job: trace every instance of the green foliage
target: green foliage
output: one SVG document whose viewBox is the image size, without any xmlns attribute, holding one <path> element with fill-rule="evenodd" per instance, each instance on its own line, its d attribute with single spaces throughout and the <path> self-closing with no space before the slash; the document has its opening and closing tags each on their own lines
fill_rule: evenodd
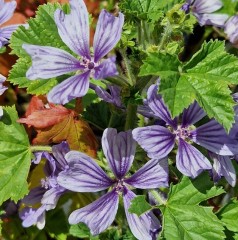
<svg viewBox="0 0 238 240">
<path fill-rule="evenodd" d="M 172 239 L 197 240 L 215 240 L 224 239 L 225 235 L 223 231 L 222 223 L 216 216 L 212 211 L 212 207 L 205 207 L 198 204 L 212 197 L 218 196 L 224 192 L 221 188 L 214 187 L 210 181 L 208 176 L 202 173 L 199 177 L 192 181 L 187 177 L 183 177 L 180 183 L 176 185 L 171 185 L 169 194 L 167 202 L 164 206 L 159 206 L 163 214 L 163 230 L 162 235 L 164 239 L 168 240 Z"/>
<path fill-rule="evenodd" d="M 145 196 L 143 195 L 139 196 L 137 196 L 132 200 L 129 210 L 130 213 L 134 213 L 138 215 L 139 216 L 144 213 L 150 210 L 151 210 L 151 205 L 145 200 Z"/>
<path fill-rule="evenodd" d="M 5 107 L 4 110 L 3 116 L 0 121 L 0 132 L 1 136 L 0 143 L 0 173 L 1 177 L 0 186 L 0 205 L 6 200 L 10 198 L 15 201 L 23 198 L 23 197 L 28 191 L 27 181 L 26 181 L 28 174 L 31 161 L 31 152 L 29 148 L 30 144 L 29 143 L 28 137 L 23 126 L 16 122 L 18 118 L 17 113 L 14 107 Z"/>
<path fill-rule="evenodd" d="M 229 203 L 224 206 L 217 214 L 218 218 L 223 222 L 227 229 L 238 234 L 238 223 L 237 219 L 238 209 L 238 202 L 236 199 L 232 199 Z"/>
<path fill-rule="evenodd" d="M 234 121 L 234 102 L 231 96 L 231 92 L 228 87 L 229 84 L 237 84 L 238 72 L 238 59 L 234 56 L 227 53 L 224 48 L 224 42 L 220 41 L 211 41 L 207 43 L 204 43 L 202 47 L 192 58 L 188 63 L 184 64 L 179 63 L 176 56 L 159 53 L 150 53 L 141 68 L 140 76 L 155 75 L 160 76 L 161 82 L 159 91 L 162 95 L 166 104 L 174 117 L 178 115 L 192 103 L 196 100 L 199 104 L 206 112 L 210 118 L 214 117 L 218 122 L 222 124 L 227 131 L 229 131 Z"/>
<path fill-rule="evenodd" d="M 16 54 L 19 58 L 17 62 L 13 67 L 10 72 L 9 78 L 8 80 L 12 83 L 21 87 L 26 87 L 28 92 L 29 93 L 38 95 L 41 94 L 45 94 L 55 86 L 59 82 L 66 78 L 66 77 L 55 78 L 38 80 L 31 81 L 26 78 L 26 71 L 30 68 L 31 64 L 31 60 L 30 56 L 26 53 L 22 47 L 22 43 L 60 48 L 69 52 L 71 52 L 68 48 L 62 41 L 58 33 L 57 27 L 54 21 L 54 11 L 62 5 L 56 4 L 46 4 L 39 7 L 37 13 L 36 17 L 29 20 L 29 28 L 27 28 L 20 26 L 13 34 L 10 41 L 10 46 L 12 49 L 12 54 Z M 64 6 L 65 12 L 68 6 Z"/>
</svg>

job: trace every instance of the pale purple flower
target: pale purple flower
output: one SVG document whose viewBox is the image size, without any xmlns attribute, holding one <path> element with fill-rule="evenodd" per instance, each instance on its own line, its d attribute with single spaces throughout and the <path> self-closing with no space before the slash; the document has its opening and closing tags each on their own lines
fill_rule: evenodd
<svg viewBox="0 0 238 240">
<path fill-rule="evenodd" d="M 154 84 L 148 89 L 147 96 L 148 105 L 155 115 L 157 117 L 166 122 L 167 126 L 156 125 L 136 128 L 132 132 L 134 138 L 145 151 L 150 158 L 162 158 L 167 156 L 172 150 L 176 143 L 178 147 L 176 158 L 176 165 L 179 171 L 186 175 L 194 178 L 204 170 L 212 168 L 210 161 L 198 150 L 190 143 L 195 143 L 219 155 L 228 156 L 234 155 L 238 150 L 238 142 L 227 135 L 223 127 L 214 120 L 212 120 L 196 128 L 194 124 L 200 120 L 205 116 L 205 113 L 195 101 L 188 109 L 185 109 L 181 117 L 181 123 L 178 118 L 172 119 L 170 114 L 161 97 L 157 92 L 158 90 L 158 86 Z"/>
<path fill-rule="evenodd" d="M 58 32 L 63 42 L 76 54 L 80 56 L 80 59 L 75 58 L 74 56 L 63 50 L 54 47 L 42 46 L 23 44 L 23 47 L 32 58 L 32 65 L 25 75 L 31 80 L 42 79 L 46 79 L 59 76 L 71 72 L 76 72 L 76 75 L 68 78 L 53 88 L 49 93 L 47 97 L 49 102 L 60 104 L 64 104 L 77 97 L 82 97 L 87 93 L 89 86 L 89 79 L 91 74 L 96 79 L 102 79 L 111 76 L 118 75 L 114 58 L 109 58 L 101 62 L 102 58 L 111 51 L 120 39 L 124 20 L 124 16 L 121 12 L 117 18 L 105 10 L 101 11 L 97 25 L 93 45 L 93 56 L 90 52 L 89 41 L 89 16 L 85 4 L 83 0 L 69 0 L 71 9 L 70 14 L 66 14 L 60 9 L 56 10 L 54 17 L 58 30 Z"/>
<path fill-rule="evenodd" d="M 0 73 L 0 95 L 2 95 L 7 89 L 8 88 L 4 86 L 3 83 L 5 82 L 6 78 L 2 75 Z M 0 107 L 0 119 L 3 115 L 3 110 L 1 106 Z"/>
<path fill-rule="evenodd" d="M 72 212 L 69 218 L 69 224 L 76 224 L 83 221 L 89 227 L 92 234 L 96 235 L 100 233 L 110 226 L 114 220 L 117 212 L 119 201 L 119 196 L 122 195 L 127 219 L 130 228 L 135 237 L 141 240 L 149 239 L 153 239 L 160 228 L 159 220 L 151 212 L 147 212 L 139 217 L 128 212 L 131 201 L 136 195 L 129 189 L 129 186 L 144 189 L 148 189 L 168 186 L 168 168 L 167 161 L 155 159 L 149 161 L 135 173 L 131 176 L 125 177 L 132 165 L 135 153 L 136 144 L 132 137 L 131 131 L 117 133 L 116 129 L 109 128 L 104 131 L 102 138 L 102 147 L 109 166 L 115 177 L 113 178 L 108 177 L 104 171 L 99 167 L 95 161 L 85 154 L 75 151 L 70 151 L 65 157 L 70 167 L 69 169 L 59 174 L 57 180 L 60 185 L 72 191 L 79 192 L 96 192 L 111 188 L 111 190 L 97 200 L 87 206 Z"/>
<path fill-rule="evenodd" d="M 209 152 L 209 155 L 212 160 L 213 160 L 213 164 L 212 173 L 213 179 L 216 183 L 223 175 L 225 178 L 232 187 L 234 187 L 236 184 L 236 172 L 234 167 L 232 163 L 231 157 L 227 156 L 221 156 L 214 153 Z"/>
<path fill-rule="evenodd" d="M 227 14 L 217 13 L 213 13 L 215 12 L 221 8 L 222 8 L 223 4 L 221 0 L 187 0 L 187 4 L 186 2 L 182 7 L 182 11 L 183 10 L 187 13 L 188 13 L 190 8 L 192 12 L 195 17 L 196 17 L 198 21 L 201 26 L 206 25 L 212 25 L 220 27 L 223 27 L 225 23 L 229 16 Z"/>
<path fill-rule="evenodd" d="M 4 2 L 4 0 L 0 0 L 0 26 L 7 21 L 12 17 L 14 12 L 17 5 L 17 3 L 16 1 Z M 0 48 L 7 44 L 12 34 L 17 28 L 19 25 L 20 24 L 17 24 L 8 26 L 2 27 L 0 27 Z"/>
<path fill-rule="evenodd" d="M 225 26 L 224 31 L 227 35 L 227 38 L 228 36 L 230 42 L 236 45 L 238 44 L 238 15 L 236 15 L 232 17 L 226 22 Z"/>
<path fill-rule="evenodd" d="M 55 208 L 57 204 L 58 200 L 61 195 L 67 191 L 64 187 L 60 186 L 57 182 L 57 177 L 60 172 L 63 171 L 69 167 L 64 157 L 65 153 L 69 152 L 69 146 L 65 141 L 60 144 L 56 145 L 52 147 L 52 152 L 53 156 L 47 152 L 40 152 L 36 154 L 36 158 L 39 159 L 33 162 L 38 163 L 42 157 L 47 159 L 46 163 L 44 167 L 44 171 L 46 176 L 44 179 L 41 179 L 41 185 L 32 189 L 28 195 L 21 201 L 28 206 L 36 205 L 35 204 L 39 203 L 42 205 L 38 208 L 25 207 L 20 213 L 20 216 L 23 221 L 22 224 L 25 228 L 34 225 L 35 225 L 40 229 L 44 228 L 45 224 L 45 212 Z"/>
</svg>

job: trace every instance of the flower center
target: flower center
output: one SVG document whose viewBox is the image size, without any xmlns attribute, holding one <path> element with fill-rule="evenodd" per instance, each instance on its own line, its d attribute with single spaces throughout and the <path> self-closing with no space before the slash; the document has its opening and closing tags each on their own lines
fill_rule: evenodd
<svg viewBox="0 0 238 240">
<path fill-rule="evenodd" d="M 177 141 L 180 137 L 181 138 L 184 140 L 190 137 L 190 130 L 188 128 L 182 127 L 179 125 L 176 130 L 173 131 L 173 132 L 176 136 Z"/>
<path fill-rule="evenodd" d="M 123 180 L 118 180 L 115 186 L 117 194 L 118 193 L 122 193 L 124 188 L 124 184 Z"/>
<path fill-rule="evenodd" d="M 83 57 L 82 64 L 86 69 L 91 70 L 95 68 L 97 64 L 91 60 L 87 59 L 88 58 L 84 58 Z"/>
</svg>

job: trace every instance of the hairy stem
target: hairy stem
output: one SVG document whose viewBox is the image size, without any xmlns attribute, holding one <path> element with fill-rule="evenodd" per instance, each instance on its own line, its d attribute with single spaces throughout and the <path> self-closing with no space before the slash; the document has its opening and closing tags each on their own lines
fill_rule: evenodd
<svg viewBox="0 0 238 240">
<path fill-rule="evenodd" d="M 135 127 L 136 123 L 137 116 L 136 115 L 137 109 L 137 105 L 130 103 L 128 103 L 126 111 L 127 115 L 126 116 L 125 131 L 128 130 L 133 129 Z"/>
<path fill-rule="evenodd" d="M 48 152 L 52 152 L 52 147 L 50 146 L 46 146 L 36 145 L 32 145 L 34 146 L 30 146 L 31 151 L 33 152 L 44 151 Z"/>
</svg>

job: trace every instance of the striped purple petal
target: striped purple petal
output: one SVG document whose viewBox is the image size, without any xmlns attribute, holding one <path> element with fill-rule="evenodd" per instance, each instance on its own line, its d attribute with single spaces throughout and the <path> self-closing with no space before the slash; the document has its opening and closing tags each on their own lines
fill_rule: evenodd
<svg viewBox="0 0 238 240">
<path fill-rule="evenodd" d="M 168 163 L 167 158 L 165 159 L 153 159 L 149 161 L 141 168 L 134 174 L 130 177 L 124 180 L 127 184 L 131 185 L 136 188 L 147 189 L 157 188 L 162 187 L 168 187 Z"/>
<path fill-rule="evenodd" d="M 29 227 L 33 225 L 36 225 L 39 230 L 43 229 L 45 225 L 45 207 L 43 204 L 40 208 L 36 209 L 30 208 L 26 208 L 21 211 L 23 212 L 20 212 L 20 218 L 23 220 L 22 225 L 24 227 Z"/>
<path fill-rule="evenodd" d="M 22 201 L 24 204 L 33 205 L 41 202 L 41 200 L 43 196 L 47 190 L 47 189 L 44 188 L 40 186 L 39 186 L 37 187 L 36 187 L 30 190 L 30 191 L 22 200 Z"/>
<path fill-rule="evenodd" d="M 102 138 L 102 145 L 103 151 L 107 159 L 109 165 L 111 169 L 117 178 L 120 179 L 124 177 L 124 176 L 129 170 L 132 164 L 134 158 L 136 146 L 136 142 L 133 140 L 131 131 L 117 133 L 117 130 L 112 128 L 107 128 L 104 132 Z"/>
<path fill-rule="evenodd" d="M 88 71 L 81 74 L 78 74 L 67 79 L 57 85 L 48 93 L 47 98 L 49 102 L 57 104 L 65 104 L 75 98 L 84 96 L 87 92 L 89 87 L 89 81 L 90 71 Z"/>
<path fill-rule="evenodd" d="M 165 105 L 162 98 L 158 93 L 158 85 L 156 84 L 154 84 L 150 86 L 147 92 L 147 103 L 148 105 L 154 113 L 155 115 L 156 116 L 163 120 L 170 125 L 175 129 L 177 128 L 177 121 L 176 119 L 172 120 L 171 114 L 169 113 L 168 109 Z"/>
<path fill-rule="evenodd" d="M 32 66 L 27 70 L 26 77 L 31 80 L 42 79 L 46 79 L 62 75 L 68 73 L 76 71 L 85 68 L 81 66 L 80 61 L 65 51 L 57 48 L 45 46 L 39 46 L 35 45 L 23 44 L 22 46 L 25 51 L 31 56 L 32 60 Z"/>
<path fill-rule="evenodd" d="M 116 57 L 114 56 L 109 58 L 108 58 L 105 60 L 98 66 L 93 69 L 95 70 L 94 77 L 96 79 L 103 79 L 108 77 L 112 77 L 116 75 L 118 75 L 118 73 L 115 62 L 116 61 Z"/>
<path fill-rule="evenodd" d="M 222 1 L 218 0 L 206 1 L 208 0 L 195 0 L 193 4 L 193 11 L 197 13 L 211 13 L 216 11 L 220 9 L 223 5 Z"/>
<path fill-rule="evenodd" d="M 170 132 L 167 128 L 161 126 L 155 125 L 152 126 L 142 127 L 137 128 L 132 131 L 133 137 L 138 143 L 147 153 L 148 157 L 155 159 L 160 159 L 165 157 L 170 153 L 174 146 L 175 142 L 175 138 L 176 136 Z"/>
<path fill-rule="evenodd" d="M 9 40 L 10 39 L 12 34 L 20 25 L 11 25 L 9 26 L 8 26 L 0 28 L 0 47 L 4 46 L 4 45 L 8 44 Z"/>
<path fill-rule="evenodd" d="M 234 44 L 237 44 L 238 42 L 238 15 L 235 15 L 233 16 L 226 22 L 225 26 L 224 31 L 227 35 L 229 39 L 230 42 Z M 236 92 L 234 95 L 233 93 L 233 99 L 235 95 L 235 99 L 234 100 L 238 101 L 238 96 Z"/>
<path fill-rule="evenodd" d="M 95 192 L 103 190 L 109 188 L 114 183 L 96 163 L 90 157 L 85 154 L 81 153 L 77 151 L 71 151 L 66 154 L 66 159 L 69 163 L 70 168 L 67 170 L 59 173 L 57 180 L 58 184 L 63 187 L 72 191 L 79 192 Z"/>
<path fill-rule="evenodd" d="M 114 188 L 111 192 L 109 192 L 87 206 L 80 209 L 76 210 L 70 214 L 69 219 L 69 223 L 72 224 L 77 224 L 81 222 L 85 223 L 89 228 L 92 235 L 96 235 L 100 233 L 106 229 L 111 225 L 115 218 L 117 212 L 119 200 L 119 198 L 118 194 Z"/>
<path fill-rule="evenodd" d="M 97 62 L 113 49 L 120 39 L 121 37 L 122 28 L 124 23 L 124 15 L 121 13 L 119 13 L 118 17 L 116 17 L 109 13 L 105 10 L 103 9 L 100 14 L 99 17 L 97 24 L 96 31 L 94 37 L 93 47 L 94 49 L 94 62 Z"/>
<path fill-rule="evenodd" d="M 90 55 L 89 42 L 89 17 L 87 9 L 83 0 L 70 0 L 70 14 L 66 14 L 60 9 L 56 10 L 54 17 L 58 30 L 60 36 L 63 42 L 74 52 L 79 55 L 88 59 L 91 59 Z"/>
<path fill-rule="evenodd" d="M 188 108 L 183 111 L 182 120 L 182 127 L 187 127 L 194 124 L 195 123 L 202 119 L 206 114 L 203 110 L 198 104 L 196 101 L 195 102 L 188 107 Z"/>
<path fill-rule="evenodd" d="M 213 153 L 209 153 L 209 154 L 213 161 L 213 167 L 212 171 L 213 175 L 213 179 L 216 183 L 223 175 L 225 178 L 232 187 L 234 187 L 236 184 L 236 172 L 233 165 L 231 160 L 230 157 L 226 156 L 221 156 Z"/>
<path fill-rule="evenodd" d="M 4 76 L 0 74 L 0 95 L 2 95 L 7 89 L 8 88 L 4 86 L 3 83 L 5 82 L 6 78 L 5 76 L 4 78 Z"/>
<path fill-rule="evenodd" d="M 4 0 L 1 0 L 0 3 L 0 25 L 4 23 L 10 19 L 13 15 L 14 12 L 17 5 L 17 2 L 16 1 L 4 2 Z"/>
<path fill-rule="evenodd" d="M 124 190 L 123 199 L 125 211 L 128 223 L 131 231 L 136 238 L 140 240 L 152 240 L 157 239 L 156 236 L 161 228 L 159 220 L 158 220 L 152 212 L 146 213 L 140 216 L 140 217 L 135 214 L 132 214 L 128 212 L 131 202 L 132 199 L 136 197 L 136 196 L 133 192 L 126 188 Z"/>
<path fill-rule="evenodd" d="M 214 120 L 212 120 L 207 123 L 199 127 L 198 128 L 191 132 L 191 139 L 196 143 L 211 151 L 212 152 L 216 153 L 219 155 L 230 155 L 230 156 L 238 153 L 238 144 L 237 140 L 234 140 L 229 137 L 222 126 Z"/>
<path fill-rule="evenodd" d="M 212 168 L 211 164 L 207 158 L 199 151 L 194 147 L 186 142 L 180 138 L 178 144 L 178 151 L 176 157 L 176 165 L 179 171 L 185 175 L 194 178 L 198 176 L 203 170 L 210 169 Z"/>
<path fill-rule="evenodd" d="M 226 21 L 229 17 L 229 15 L 225 14 L 212 13 L 210 14 L 194 14 L 197 18 L 199 23 L 201 26 L 206 25 L 211 25 L 219 27 L 224 27 Z"/>
</svg>

